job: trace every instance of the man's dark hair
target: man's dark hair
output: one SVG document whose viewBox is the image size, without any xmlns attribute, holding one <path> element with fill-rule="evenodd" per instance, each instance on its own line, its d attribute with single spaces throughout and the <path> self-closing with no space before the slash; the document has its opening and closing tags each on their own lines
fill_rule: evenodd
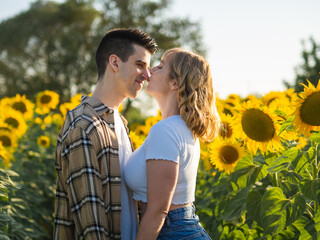
<svg viewBox="0 0 320 240">
<path fill-rule="evenodd" d="M 97 49 L 96 54 L 96 63 L 98 70 L 98 79 L 104 75 L 108 61 L 109 61 L 109 57 L 113 54 L 117 55 L 121 60 L 121 61 L 126 62 L 131 55 L 134 54 L 134 48 L 132 44 L 136 44 L 141 46 L 148 50 L 152 55 L 157 49 L 157 45 L 155 41 L 149 35 L 138 29 L 130 28 L 126 29 L 122 28 L 118 28 L 110 31 L 106 33 L 106 34 L 101 41 Z"/>
</svg>

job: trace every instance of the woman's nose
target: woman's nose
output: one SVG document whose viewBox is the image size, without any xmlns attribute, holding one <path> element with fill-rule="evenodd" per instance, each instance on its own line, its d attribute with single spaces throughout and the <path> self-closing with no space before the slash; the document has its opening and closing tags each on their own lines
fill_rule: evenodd
<svg viewBox="0 0 320 240">
<path fill-rule="evenodd" d="M 156 67 L 154 67 L 150 69 L 150 75 L 152 75 L 153 74 Z"/>
</svg>

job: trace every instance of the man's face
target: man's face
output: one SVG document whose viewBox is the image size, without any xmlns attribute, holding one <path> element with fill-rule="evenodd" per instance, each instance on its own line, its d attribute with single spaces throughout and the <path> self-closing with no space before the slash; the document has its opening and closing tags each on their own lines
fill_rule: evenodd
<svg viewBox="0 0 320 240">
<path fill-rule="evenodd" d="M 119 61 L 119 73 L 118 78 L 119 94 L 123 94 L 123 97 L 135 98 L 140 90 L 141 90 L 143 86 L 143 82 L 149 78 L 149 71 L 150 61 L 151 55 L 149 51 L 143 47 L 135 44 L 133 44 L 134 49 L 134 53 L 130 56 L 126 62 Z"/>
</svg>

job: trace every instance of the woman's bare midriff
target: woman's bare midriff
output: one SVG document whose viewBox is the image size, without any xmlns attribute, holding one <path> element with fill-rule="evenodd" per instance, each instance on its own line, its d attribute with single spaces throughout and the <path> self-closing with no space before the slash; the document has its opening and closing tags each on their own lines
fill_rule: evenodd
<svg viewBox="0 0 320 240">
<path fill-rule="evenodd" d="M 136 201 L 137 203 L 137 205 L 141 212 L 140 213 L 140 221 L 145 212 L 147 208 L 147 203 L 140 201 Z M 192 205 L 192 203 L 187 203 L 185 204 L 178 204 L 180 205 L 172 204 L 170 206 L 169 211 L 174 210 L 180 208 L 186 207 Z"/>
</svg>

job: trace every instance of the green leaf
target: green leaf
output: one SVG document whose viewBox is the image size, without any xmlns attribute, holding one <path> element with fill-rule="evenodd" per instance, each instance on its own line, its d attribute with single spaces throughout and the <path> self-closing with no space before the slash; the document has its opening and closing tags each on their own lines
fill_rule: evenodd
<svg viewBox="0 0 320 240">
<path fill-rule="evenodd" d="M 0 222 L 1 224 L 6 223 L 13 222 L 14 220 L 14 219 L 10 217 L 10 216 L 5 213 L 1 211 L 0 214 Z"/>
<path fill-rule="evenodd" d="M 235 230 L 231 232 L 227 235 L 227 239 L 238 240 L 246 240 L 246 238 L 243 233 L 243 232 L 239 230 Z"/>
<path fill-rule="evenodd" d="M 312 141 L 318 143 L 320 143 L 320 133 L 315 133 L 313 134 L 308 138 Z"/>
<path fill-rule="evenodd" d="M 0 201 L 5 202 L 9 201 L 8 200 L 8 195 L 6 194 L 0 193 Z"/>
<path fill-rule="evenodd" d="M 308 168 L 309 164 L 309 160 L 310 160 L 308 152 L 304 152 L 301 156 L 300 154 L 299 157 L 297 157 L 293 163 L 293 164 L 295 167 L 295 171 L 298 173 L 302 174 L 305 170 L 306 169 Z"/>
<path fill-rule="evenodd" d="M 313 221 L 314 219 L 314 225 L 316 230 L 320 237 L 320 211 L 317 211 L 314 216 Z"/>
<path fill-rule="evenodd" d="M 273 240 L 298 240 L 299 238 L 299 231 L 293 226 L 291 225 L 286 228 L 286 229 L 282 231 L 273 238 Z"/>
<path fill-rule="evenodd" d="M 299 152 L 299 149 L 295 147 L 292 147 L 286 151 L 278 158 L 272 162 L 270 166 L 267 170 L 272 173 L 279 172 L 288 168 L 288 167 L 294 159 L 298 156 Z"/>
<path fill-rule="evenodd" d="M 239 161 L 235 168 L 234 172 L 231 175 L 231 180 L 237 184 L 239 188 L 243 187 L 247 187 L 254 184 L 257 181 L 261 179 L 267 175 L 266 169 L 266 165 L 255 165 L 252 163 L 253 161 L 251 156 L 246 156 L 239 160 Z"/>
<path fill-rule="evenodd" d="M 246 206 L 246 200 L 249 189 L 250 188 L 246 188 L 244 189 L 243 189 L 234 196 L 233 197 L 230 201 L 227 202 L 224 209 L 224 212 L 221 218 L 227 221 L 231 221 L 237 218 L 241 217 L 243 210 L 245 210 Z"/>
<path fill-rule="evenodd" d="M 255 190 L 251 190 L 253 191 L 249 192 L 246 200 L 246 207 L 248 212 L 248 216 L 252 218 L 254 220 L 261 226 L 262 226 L 260 216 L 260 210 L 261 206 L 262 196 L 259 191 Z"/>
<path fill-rule="evenodd" d="M 303 215 L 304 212 L 306 208 L 306 202 L 305 197 L 301 194 L 300 194 L 293 199 L 292 204 L 292 210 L 290 218 L 289 217 L 287 225 L 290 225 Z"/>
<path fill-rule="evenodd" d="M 320 179 L 312 179 L 314 180 L 304 179 L 302 183 L 301 190 L 305 197 L 311 200 L 317 200 L 317 192 L 319 189 L 320 183 Z"/>
<path fill-rule="evenodd" d="M 290 205 L 290 200 L 286 199 L 281 189 L 277 187 L 272 187 L 265 192 L 262 199 L 261 206 L 260 214 L 260 218 L 262 222 L 262 226 L 265 230 L 264 233 L 273 236 L 283 230 L 286 224 L 286 210 Z"/>
<path fill-rule="evenodd" d="M 300 238 L 298 238 L 302 240 L 307 239 L 314 240 L 318 240 L 317 233 L 315 226 L 316 225 L 312 218 L 310 221 L 309 219 L 303 216 L 293 223 L 293 225 L 299 230 L 300 234 Z"/>
<path fill-rule="evenodd" d="M 285 171 L 283 172 L 282 173 L 284 178 L 287 182 L 291 184 L 298 185 L 302 182 L 300 181 L 304 178 L 301 175 L 293 171 Z"/>
<path fill-rule="evenodd" d="M 278 135 L 280 135 L 283 131 L 287 129 L 287 130 L 291 130 L 292 128 L 292 122 L 294 118 L 294 116 L 290 116 L 281 126 L 280 130 Z"/>
</svg>

